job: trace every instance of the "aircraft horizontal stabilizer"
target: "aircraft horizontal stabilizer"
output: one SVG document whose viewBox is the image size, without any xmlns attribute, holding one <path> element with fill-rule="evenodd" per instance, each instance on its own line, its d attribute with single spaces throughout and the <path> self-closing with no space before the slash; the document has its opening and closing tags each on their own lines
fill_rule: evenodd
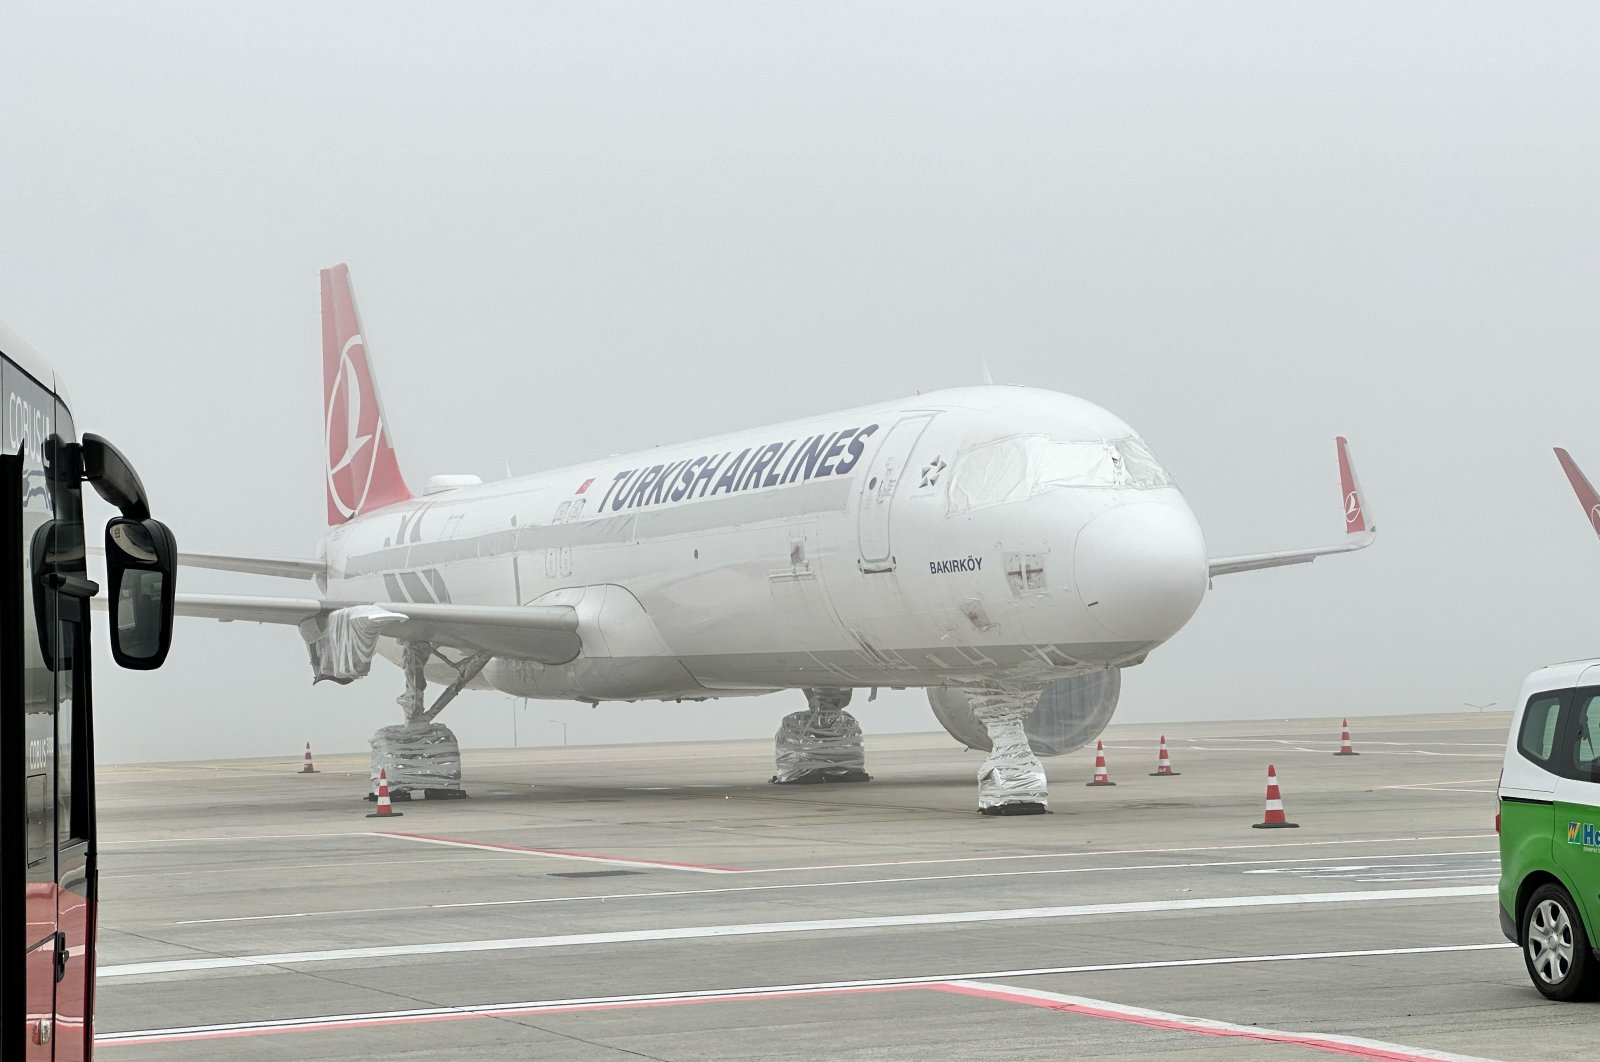
<svg viewBox="0 0 1600 1062">
<path fill-rule="evenodd" d="M 1565 472 L 1574 491 L 1578 498 L 1593 529 L 1600 535 L 1600 495 L 1567 451 L 1558 447 L 1555 453 Z"/>
<path fill-rule="evenodd" d="M 582 646 L 575 609 L 562 605 L 537 605 L 516 607 L 348 601 L 178 593 L 176 597 L 176 615 L 223 621 L 299 625 L 346 607 L 371 604 L 406 617 L 405 621 L 384 630 L 384 636 L 553 665 L 565 664 L 576 657 Z"/>
<path fill-rule="evenodd" d="M 1348 450 L 1347 439 L 1339 436 L 1336 440 L 1346 526 L 1345 540 L 1337 545 L 1306 549 L 1281 551 L 1210 559 L 1209 574 L 1215 576 L 1311 562 L 1319 557 L 1364 549 L 1375 541 L 1376 527 L 1365 504 Z"/>
</svg>

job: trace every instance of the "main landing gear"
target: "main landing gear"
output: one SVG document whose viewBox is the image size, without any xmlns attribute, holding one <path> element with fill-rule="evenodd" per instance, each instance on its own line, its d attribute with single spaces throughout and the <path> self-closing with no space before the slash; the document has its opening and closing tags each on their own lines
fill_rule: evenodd
<svg viewBox="0 0 1600 1062">
<path fill-rule="evenodd" d="M 871 777 L 864 769 L 865 758 L 862 731 L 858 722 L 845 708 L 851 702 L 852 690 L 848 688 L 804 689 L 809 707 L 807 711 L 792 713 L 784 718 L 775 737 L 775 756 L 776 772 L 770 781 L 777 784 L 809 784 L 835 782 L 867 782 Z"/>
<path fill-rule="evenodd" d="M 479 653 L 452 659 L 431 643 L 411 641 L 402 643 L 402 663 L 407 687 L 397 700 L 405 715 L 404 723 L 380 728 L 371 739 L 371 774 L 373 790 L 366 799 L 376 800 L 376 781 L 382 768 L 387 774 L 391 800 L 466 798 L 461 782 L 460 747 L 451 729 L 435 721 L 439 714 L 488 664 L 493 654 Z M 456 674 L 430 707 L 426 705 L 426 666 L 432 661 L 443 662 Z"/>
</svg>

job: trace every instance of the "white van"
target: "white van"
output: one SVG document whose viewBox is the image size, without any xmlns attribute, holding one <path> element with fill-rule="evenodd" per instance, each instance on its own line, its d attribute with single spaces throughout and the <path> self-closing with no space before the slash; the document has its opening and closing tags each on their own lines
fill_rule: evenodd
<svg viewBox="0 0 1600 1062">
<path fill-rule="evenodd" d="M 1520 946 L 1533 985 L 1548 998 L 1565 1001 L 1600 997 L 1600 957 L 1594 949 L 1594 929 L 1600 925 L 1600 659 L 1556 664 L 1534 671 L 1525 681 L 1511 725 L 1498 792 L 1499 808 L 1496 819 L 1501 859 L 1499 902 L 1501 927 L 1507 938 Z"/>
</svg>

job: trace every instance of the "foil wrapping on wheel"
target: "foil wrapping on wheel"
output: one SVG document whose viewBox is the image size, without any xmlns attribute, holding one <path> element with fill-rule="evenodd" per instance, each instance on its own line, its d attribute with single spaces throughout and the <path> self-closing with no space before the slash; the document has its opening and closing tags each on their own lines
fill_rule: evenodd
<svg viewBox="0 0 1600 1062">
<path fill-rule="evenodd" d="M 1030 746 L 1023 723 L 1038 704 L 1040 690 L 976 689 L 968 691 L 973 714 L 984 726 L 993 748 L 978 772 L 980 810 L 1019 804 L 1047 805 L 1047 783 L 1042 765 Z"/>
<path fill-rule="evenodd" d="M 456 737 L 448 727 L 437 723 L 394 724 L 380 729 L 371 738 L 371 773 L 374 791 L 380 769 L 386 771 L 391 796 L 419 791 L 459 791 L 461 787 L 461 755 Z"/>
<path fill-rule="evenodd" d="M 849 702 L 849 691 L 808 691 L 807 696 L 812 706 L 809 710 L 792 713 L 784 717 L 775 738 L 775 773 L 771 781 L 775 783 L 790 783 L 811 776 L 864 770 L 865 760 L 863 733 L 855 717 L 842 707 Z"/>
<path fill-rule="evenodd" d="M 334 610 L 323 617 L 301 625 L 301 632 L 307 643 L 314 674 L 314 683 L 329 680 L 343 684 L 368 675 L 376 651 L 379 638 L 385 629 L 405 620 L 405 616 L 375 605 L 361 605 Z"/>
</svg>

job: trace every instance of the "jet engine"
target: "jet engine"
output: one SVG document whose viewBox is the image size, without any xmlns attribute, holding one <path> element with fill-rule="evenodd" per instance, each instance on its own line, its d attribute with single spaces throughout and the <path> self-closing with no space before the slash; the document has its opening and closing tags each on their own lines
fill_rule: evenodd
<svg viewBox="0 0 1600 1062">
<path fill-rule="evenodd" d="M 1118 702 L 1120 691 L 1120 668 L 1107 668 L 1092 673 L 1056 680 L 1046 686 L 1037 709 L 1026 719 L 1024 728 L 1035 756 L 1045 757 L 1061 755 L 1082 747 L 1097 737 L 1109 722 Z M 973 716 L 966 692 L 952 688 L 932 688 L 927 692 L 935 716 L 946 731 L 961 744 L 978 751 L 991 752 L 992 746 L 983 725 Z"/>
</svg>

